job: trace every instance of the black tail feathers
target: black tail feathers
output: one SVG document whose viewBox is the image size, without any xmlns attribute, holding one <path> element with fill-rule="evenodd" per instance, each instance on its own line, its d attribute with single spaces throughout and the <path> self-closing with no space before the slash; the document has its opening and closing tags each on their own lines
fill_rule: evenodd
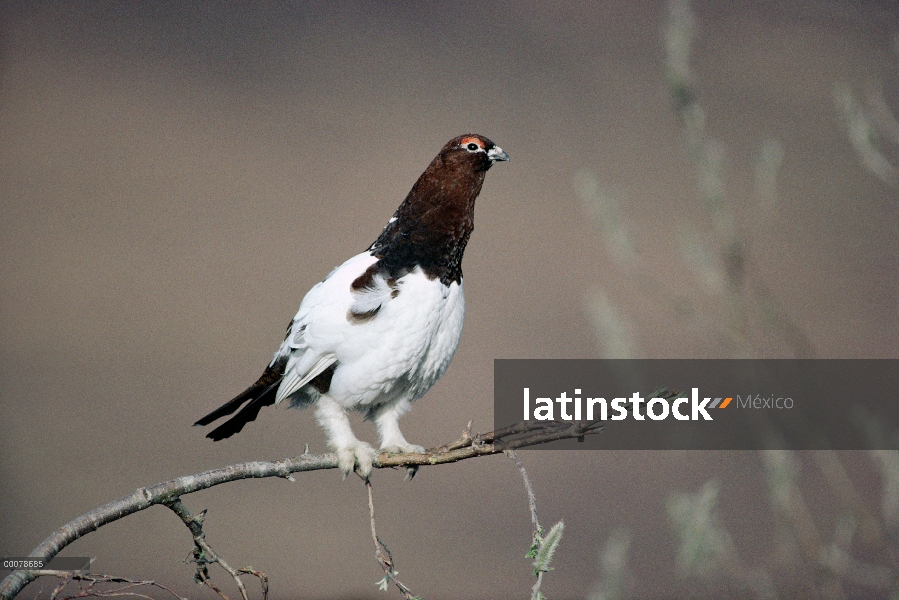
<svg viewBox="0 0 899 600">
<path fill-rule="evenodd" d="M 284 358 L 267 367 L 262 376 L 251 386 L 230 401 L 195 422 L 194 426 L 205 426 L 220 418 L 231 414 L 238 410 L 245 402 L 249 401 L 236 415 L 206 435 L 206 437 L 216 441 L 229 437 L 242 430 L 245 424 L 255 420 L 262 407 L 274 404 L 278 387 L 283 377 L 287 360 Z"/>
</svg>

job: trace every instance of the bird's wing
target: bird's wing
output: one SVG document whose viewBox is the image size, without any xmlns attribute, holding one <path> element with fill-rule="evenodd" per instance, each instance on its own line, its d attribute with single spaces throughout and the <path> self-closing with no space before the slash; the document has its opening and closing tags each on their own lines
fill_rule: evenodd
<svg viewBox="0 0 899 600">
<path fill-rule="evenodd" d="M 337 361 L 336 356 L 329 353 L 318 357 L 311 367 L 302 374 L 295 368 L 291 368 L 286 372 L 275 397 L 275 404 L 278 405 L 285 398 L 299 390 Z"/>
<path fill-rule="evenodd" d="M 350 259 L 332 271 L 325 280 L 316 285 L 306 294 L 282 344 L 272 362 L 287 358 L 287 363 L 283 378 L 275 398 L 277 404 L 304 387 L 338 361 L 339 356 L 348 344 L 352 345 L 359 332 L 358 325 L 370 320 L 391 297 L 392 288 L 385 277 L 372 275 L 377 258 L 366 251 Z M 356 282 L 361 279 L 365 280 L 365 285 Z"/>
</svg>

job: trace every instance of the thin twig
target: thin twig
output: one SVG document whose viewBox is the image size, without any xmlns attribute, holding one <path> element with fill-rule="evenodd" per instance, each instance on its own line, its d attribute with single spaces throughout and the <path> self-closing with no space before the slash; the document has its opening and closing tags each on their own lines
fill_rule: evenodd
<svg viewBox="0 0 899 600">
<path fill-rule="evenodd" d="M 365 479 L 364 483 L 367 488 L 370 517 L 370 521 L 372 536 L 375 546 L 377 560 L 385 573 L 385 580 L 388 582 L 392 581 L 404 596 L 408 600 L 418 600 L 418 598 L 412 594 L 411 590 L 396 578 L 397 572 L 395 569 L 392 555 L 389 549 L 377 534 L 376 530 L 373 497 L 372 487 L 370 479 Z"/>
<path fill-rule="evenodd" d="M 193 556 L 197 566 L 197 579 L 209 587 L 225 600 L 229 600 L 225 594 L 211 582 L 208 573 L 207 564 L 218 563 L 234 579 L 243 600 L 249 600 L 248 594 L 240 577 L 241 573 L 254 575 L 260 579 L 263 591 L 263 600 L 266 600 L 268 586 L 266 574 L 249 569 L 235 570 L 219 555 L 212 548 L 206 540 L 202 527 L 205 511 L 195 518 L 178 497 L 163 504 L 169 508 L 181 519 L 191 532 L 195 546 Z"/>
<path fill-rule="evenodd" d="M 464 430 L 460 439 L 432 450 L 438 453 L 451 451 L 471 445 L 472 440 L 471 431 L 472 421 L 470 420 Z"/>
<path fill-rule="evenodd" d="M 70 571 L 48 570 L 34 571 L 37 576 L 58 577 L 61 581 L 51 594 L 50 599 L 54 600 L 58 597 L 67 600 L 74 598 L 99 597 L 130 596 L 145 598 L 152 600 L 152 597 L 134 592 L 125 591 L 135 588 L 147 586 L 154 587 L 169 593 L 178 600 L 187 600 L 168 587 L 153 580 L 134 580 L 127 578 L 102 574 L 84 573 L 78 573 Z M 62 594 L 64 588 L 73 581 L 88 584 L 86 588 L 81 588 L 78 592 L 68 595 Z M 96 585 L 105 583 L 121 583 L 126 585 L 107 591 L 93 589 Z"/>
<path fill-rule="evenodd" d="M 224 600 L 230 600 L 228 596 L 217 586 L 213 583 L 208 575 L 208 568 L 198 566 L 196 577 L 199 582 L 207 586 L 215 592 L 218 596 Z"/>
<path fill-rule="evenodd" d="M 262 596 L 263 600 L 267 599 L 269 588 L 268 578 L 265 572 L 260 571 L 253 569 L 250 566 L 245 568 L 237 569 L 237 573 L 242 574 L 248 574 L 257 577 L 260 581 L 262 592 Z"/>
<path fill-rule="evenodd" d="M 55 600 L 58 595 L 67 584 L 71 581 L 71 576 L 75 574 L 72 572 L 66 572 L 67 574 L 53 591 L 50 596 L 50 600 Z"/>
<path fill-rule="evenodd" d="M 536 499 L 530 479 L 525 469 L 523 464 L 515 451 L 509 450 L 504 453 L 511 459 L 518 469 L 522 477 L 526 489 L 532 524 L 532 535 L 534 545 L 538 544 L 542 536 L 543 531 L 539 524 L 537 513 Z"/>
<path fill-rule="evenodd" d="M 508 450 L 503 452 L 511 459 L 518 469 L 522 477 L 527 492 L 529 508 L 531 515 L 533 540 L 531 550 L 528 554 L 528 557 L 535 556 L 542 542 L 543 530 L 539 523 L 537 514 L 536 499 L 530 479 L 518 455 L 512 450 Z M 542 582 L 544 571 L 536 571 L 537 580 L 532 588 L 531 600 L 537 600 L 540 596 L 540 589 Z"/>
</svg>

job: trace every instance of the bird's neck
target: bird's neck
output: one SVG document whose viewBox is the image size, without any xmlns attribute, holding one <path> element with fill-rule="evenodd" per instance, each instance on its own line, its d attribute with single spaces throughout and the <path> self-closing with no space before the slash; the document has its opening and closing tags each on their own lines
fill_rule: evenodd
<svg viewBox="0 0 899 600">
<path fill-rule="evenodd" d="M 430 279 L 438 279 L 446 285 L 462 280 L 461 260 L 473 227 L 473 216 L 475 201 L 482 187 L 486 171 L 472 171 L 441 163 L 438 157 L 420 177 L 369 251 L 379 258 L 380 266 L 393 276 L 398 276 L 419 266 Z"/>
</svg>

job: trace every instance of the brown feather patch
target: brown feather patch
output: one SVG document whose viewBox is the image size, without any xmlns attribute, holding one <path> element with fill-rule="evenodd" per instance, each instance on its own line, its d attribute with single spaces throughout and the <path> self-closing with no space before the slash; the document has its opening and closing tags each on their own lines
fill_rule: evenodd
<svg viewBox="0 0 899 600">
<path fill-rule="evenodd" d="M 357 292 L 367 288 L 370 289 L 374 289 L 374 276 L 379 272 L 379 264 L 376 262 L 369 266 L 364 273 L 354 280 L 351 285 L 351 290 Z"/>
<path fill-rule="evenodd" d="M 310 381 L 309 384 L 316 388 L 320 393 L 324 394 L 328 392 L 330 388 L 332 378 L 338 363 L 334 363 L 321 373 Z"/>
</svg>

